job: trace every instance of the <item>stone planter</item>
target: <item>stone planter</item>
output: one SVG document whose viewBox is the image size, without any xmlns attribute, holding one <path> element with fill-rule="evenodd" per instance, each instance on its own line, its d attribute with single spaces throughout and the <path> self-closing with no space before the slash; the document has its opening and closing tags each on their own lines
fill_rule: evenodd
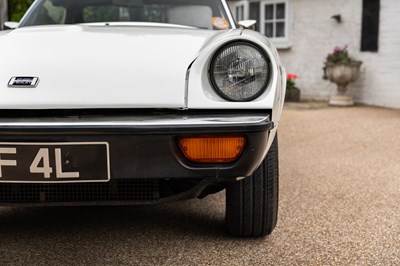
<svg viewBox="0 0 400 266">
<path fill-rule="evenodd" d="M 286 90 L 285 101 L 288 102 L 299 102 L 300 100 L 300 90 L 296 88 L 291 88 L 293 89 L 288 89 Z"/>
<path fill-rule="evenodd" d="M 328 63 L 330 62 L 325 63 L 326 69 L 326 73 L 329 80 L 337 85 L 337 94 L 330 98 L 329 104 L 335 106 L 353 106 L 354 104 L 352 97 L 345 95 L 347 90 L 347 85 L 357 80 L 359 76 L 360 72 L 360 68 L 362 63 L 361 61 L 355 61 L 348 63 Z"/>
</svg>

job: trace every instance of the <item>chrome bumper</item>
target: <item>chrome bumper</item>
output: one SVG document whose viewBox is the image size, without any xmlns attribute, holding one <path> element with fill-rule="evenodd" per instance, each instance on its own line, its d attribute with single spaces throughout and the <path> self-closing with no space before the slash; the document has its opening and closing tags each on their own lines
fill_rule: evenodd
<svg viewBox="0 0 400 266">
<path fill-rule="evenodd" d="M 89 115 L 61 116 L 47 115 L 22 117 L 0 116 L 0 142 L 41 143 L 74 142 L 109 142 L 111 162 L 111 178 L 116 179 L 203 178 L 215 177 L 233 179 L 241 176 L 248 176 L 256 169 L 267 153 L 267 145 L 270 131 L 274 126 L 268 113 L 240 113 L 236 111 L 214 114 L 207 111 L 194 113 L 192 112 L 178 111 L 174 113 L 158 112 L 148 112 L 144 114 L 114 115 L 110 114 L 104 115 L 97 114 Z M 237 161 L 227 164 L 195 164 L 188 161 L 183 155 L 178 143 L 180 137 L 198 135 L 222 135 L 241 134 L 247 138 L 246 147 L 242 155 Z"/>
<path fill-rule="evenodd" d="M 115 129 L 128 128 L 169 127 L 173 128 L 186 127 L 241 127 L 266 126 L 271 129 L 273 127 L 269 114 L 245 114 L 241 115 L 235 114 L 213 115 L 212 114 L 202 115 L 196 114 L 174 115 L 169 114 L 165 115 L 152 114 L 152 115 L 109 116 L 79 116 L 57 117 L 11 118 L 0 118 L 0 130 L 11 129 L 37 129 L 41 128 L 45 129 L 58 128 L 56 129 L 91 128 Z"/>
</svg>

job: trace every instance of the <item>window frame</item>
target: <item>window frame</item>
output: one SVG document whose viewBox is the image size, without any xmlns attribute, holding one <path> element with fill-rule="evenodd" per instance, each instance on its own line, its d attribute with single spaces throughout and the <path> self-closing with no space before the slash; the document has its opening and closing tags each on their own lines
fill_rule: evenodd
<svg viewBox="0 0 400 266">
<path fill-rule="evenodd" d="M 274 30 L 276 27 L 276 23 L 281 21 L 281 20 L 285 22 L 285 37 L 271 37 L 267 36 L 274 44 L 278 48 L 284 49 L 291 47 L 290 38 L 291 34 L 290 30 L 291 20 L 291 15 L 290 0 L 261 0 L 260 3 L 260 31 L 264 36 L 266 31 L 265 23 L 272 22 L 274 26 Z M 282 4 L 280 3 L 285 3 L 285 18 L 283 19 L 276 20 L 276 8 L 277 4 Z M 272 20 L 266 20 L 265 7 L 268 5 L 274 5 L 274 16 Z"/>
<path fill-rule="evenodd" d="M 239 22 L 242 20 L 248 20 L 249 14 L 249 1 L 247 0 L 242 0 L 240 1 L 234 2 L 233 10 L 232 14 L 233 13 L 234 20 L 238 23 Z M 238 19 L 237 9 L 241 7 L 243 7 L 243 17 L 242 19 Z"/>
</svg>

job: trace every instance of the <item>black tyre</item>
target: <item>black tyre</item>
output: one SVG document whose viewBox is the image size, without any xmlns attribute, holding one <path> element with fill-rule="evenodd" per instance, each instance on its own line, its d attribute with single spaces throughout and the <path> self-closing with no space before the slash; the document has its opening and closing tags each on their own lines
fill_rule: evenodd
<svg viewBox="0 0 400 266">
<path fill-rule="evenodd" d="M 278 137 L 276 136 L 270 149 L 266 157 L 258 169 L 250 176 L 238 182 L 233 182 L 229 184 L 226 190 L 226 226 L 231 234 L 240 237 L 259 237 L 269 235 L 275 227 L 277 222 L 278 208 L 279 174 L 278 151 Z"/>
</svg>

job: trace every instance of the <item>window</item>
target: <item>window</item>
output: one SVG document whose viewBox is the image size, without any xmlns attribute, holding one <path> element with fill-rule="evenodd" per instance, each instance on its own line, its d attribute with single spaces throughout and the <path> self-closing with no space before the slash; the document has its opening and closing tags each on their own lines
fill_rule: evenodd
<svg viewBox="0 0 400 266">
<path fill-rule="evenodd" d="M 248 19 L 248 1 L 246 0 L 244 1 L 240 1 L 235 3 L 234 8 L 234 15 L 236 22 L 237 22 Z"/>
<path fill-rule="evenodd" d="M 109 6 L 105 5 L 103 6 L 88 6 L 83 8 L 83 22 L 86 23 L 92 22 L 113 21 L 121 21 L 122 14 L 125 14 L 126 8 L 109 5 Z M 129 11 L 128 14 L 129 16 Z"/>
<path fill-rule="evenodd" d="M 230 21 L 223 7 L 223 2 L 212 0 L 79 0 L 37 0 L 33 6 L 21 22 L 20 27 L 30 26 L 56 24 L 71 24 L 103 22 L 123 22 L 127 24 L 133 24 L 137 22 L 156 23 L 164 23 L 175 24 L 213 30 L 231 28 Z M 220 24 L 214 23 L 212 18 L 219 17 L 225 19 Z M 246 8 L 241 15 L 246 16 Z"/>
<path fill-rule="evenodd" d="M 379 31 L 380 9 L 380 0 L 363 0 L 363 13 L 362 24 L 361 47 L 361 51 L 365 51 L 376 52 L 378 51 L 379 41 Z"/>
<path fill-rule="evenodd" d="M 258 21 L 257 22 L 255 29 L 258 31 L 260 31 L 260 2 L 250 2 L 249 7 L 249 19 L 254 20 Z"/>
<path fill-rule="evenodd" d="M 46 25 L 61 24 L 65 23 L 67 14 L 66 8 L 60 6 L 54 5 L 52 1 L 48 0 L 43 0 L 40 8 L 38 8 L 36 17 L 28 19 L 28 24 L 34 22 L 40 25 Z"/>
<path fill-rule="evenodd" d="M 289 39 L 289 0 L 265 0 L 261 2 L 261 15 L 260 28 L 262 33 L 271 39 L 278 48 L 286 48 L 290 46 Z"/>
</svg>

